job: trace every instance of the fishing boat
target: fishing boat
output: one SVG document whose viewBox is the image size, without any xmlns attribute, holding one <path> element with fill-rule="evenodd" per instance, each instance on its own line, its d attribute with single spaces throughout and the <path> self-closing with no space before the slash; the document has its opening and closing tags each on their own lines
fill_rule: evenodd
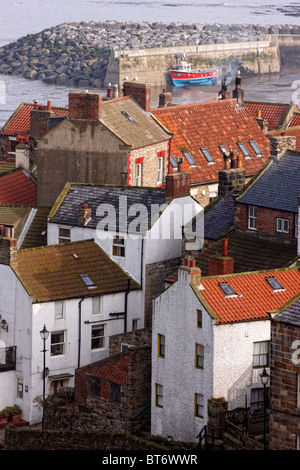
<svg viewBox="0 0 300 470">
<path fill-rule="evenodd" d="M 172 81 L 175 86 L 188 84 L 207 85 L 211 85 L 219 76 L 219 70 L 214 70 L 192 71 L 192 64 L 187 62 L 185 59 L 180 61 L 179 65 L 174 69 L 170 70 Z"/>
</svg>

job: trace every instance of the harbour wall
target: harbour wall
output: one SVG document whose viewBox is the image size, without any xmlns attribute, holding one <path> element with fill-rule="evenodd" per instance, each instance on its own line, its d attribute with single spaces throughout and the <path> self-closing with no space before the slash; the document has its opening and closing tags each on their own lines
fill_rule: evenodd
<svg viewBox="0 0 300 470">
<path fill-rule="evenodd" d="M 232 79 L 239 70 L 245 76 L 263 74 L 279 73 L 281 66 L 278 40 L 269 34 L 266 40 L 243 42 L 224 43 L 201 45 L 145 49 L 125 50 L 116 50 L 111 53 L 104 82 L 118 84 L 120 87 L 125 79 L 131 80 L 136 79 L 140 82 L 146 82 L 154 86 L 163 86 L 171 84 L 169 69 L 174 68 L 184 54 L 187 60 L 193 63 L 196 69 L 219 68 L 222 76 Z"/>
</svg>

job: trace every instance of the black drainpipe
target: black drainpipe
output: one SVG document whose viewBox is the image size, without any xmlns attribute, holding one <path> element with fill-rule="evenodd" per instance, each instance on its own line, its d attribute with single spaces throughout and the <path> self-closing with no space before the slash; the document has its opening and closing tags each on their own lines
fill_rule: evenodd
<svg viewBox="0 0 300 470">
<path fill-rule="evenodd" d="M 128 284 L 127 291 L 125 293 L 125 298 L 124 315 L 124 333 L 128 332 L 127 331 L 127 314 L 128 300 L 128 296 L 130 289 L 130 279 L 128 279 Z"/>
<path fill-rule="evenodd" d="M 78 304 L 79 322 L 79 326 L 78 343 L 78 368 L 80 367 L 80 363 L 81 347 L 81 304 L 84 299 L 83 297 L 79 302 Z"/>
</svg>

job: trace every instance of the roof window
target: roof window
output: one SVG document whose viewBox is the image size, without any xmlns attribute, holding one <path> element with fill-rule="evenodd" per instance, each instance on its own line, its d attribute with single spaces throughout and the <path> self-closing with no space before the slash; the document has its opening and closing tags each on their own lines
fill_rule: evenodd
<svg viewBox="0 0 300 470">
<path fill-rule="evenodd" d="M 131 122 L 135 124 L 136 123 L 138 122 L 129 114 L 129 113 L 125 111 L 121 111 L 122 114 Z"/>
<path fill-rule="evenodd" d="M 170 160 L 171 164 L 174 169 L 178 167 L 178 164 L 174 156 L 171 154 L 170 156 Z"/>
<path fill-rule="evenodd" d="M 227 296 L 236 296 L 237 294 L 236 292 L 231 286 L 228 282 L 221 282 L 223 283 L 218 283 L 218 284 L 222 290 L 226 295 Z"/>
<path fill-rule="evenodd" d="M 201 148 L 201 150 L 204 155 L 206 159 L 209 163 L 215 163 L 213 157 L 212 157 L 207 149 L 208 148 Z"/>
<path fill-rule="evenodd" d="M 187 149 L 183 148 L 182 150 L 181 148 L 181 151 L 191 166 L 196 166 L 196 164 L 193 158 L 190 153 Z"/>
<path fill-rule="evenodd" d="M 251 146 L 255 152 L 257 156 L 261 156 L 263 155 L 259 147 L 254 140 L 250 141 L 249 142 Z"/>
<path fill-rule="evenodd" d="M 228 152 L 228 151 L 225 145 L 224 144 L 220 144 L 222 145 L 219 145 L 219 147 L 221 151 L 223 154 L 227 154 Z"/>
<path fill-rule="evenodd" d="M 238 145 L 240 149 L 243 153 L 246 158 L 251 158 L 251 157 L 248 151 L 245 146 L 242 142 L 238 142 Z"/>
<path fill-rule="evenodd" d="M 90 275 L 85 274 L 84 275 L 80 275 L 81 278 L 86 285 L 89 289 L 96 288 L 96 286 L 89 276 Z"/>
<path fill-rule="evenodd" d="M 277 277 L 267 277 L 265 279 L 272 288 L 274 290 L 285 290 L 284 288 L 279 282 L 276 278 Z"/>
</svg>

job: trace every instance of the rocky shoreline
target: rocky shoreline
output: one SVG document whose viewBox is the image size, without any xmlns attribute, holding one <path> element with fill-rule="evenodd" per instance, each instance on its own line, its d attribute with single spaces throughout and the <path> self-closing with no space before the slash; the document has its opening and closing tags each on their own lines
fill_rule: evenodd
<svg viewBox="0 0 300 470">
<path fill-rule="evenodd" d="M 266 34 L 300 34 L 300 26 L 266 26 L 245 24 L 241 25 L 230 25 L 186 23 L 139 23 L 135 22 L 129 23 L 112 21 L 102 22 L 78 22 L 66 23 L 44 30 L 39 33 L 25 36 L 10 44 L 0 47 L 0 74 L 18 75 L 30 80 L 43 80 L 45 83 L 63 85 L 70 87 L 92 87 L 101 88 L 106 85 L 104 80 L 110 55 L 113 50 L 148 49 L 148 48 L 186 46 L 249 41 L 260 41 L 264 39 Z"/>
</svg>

